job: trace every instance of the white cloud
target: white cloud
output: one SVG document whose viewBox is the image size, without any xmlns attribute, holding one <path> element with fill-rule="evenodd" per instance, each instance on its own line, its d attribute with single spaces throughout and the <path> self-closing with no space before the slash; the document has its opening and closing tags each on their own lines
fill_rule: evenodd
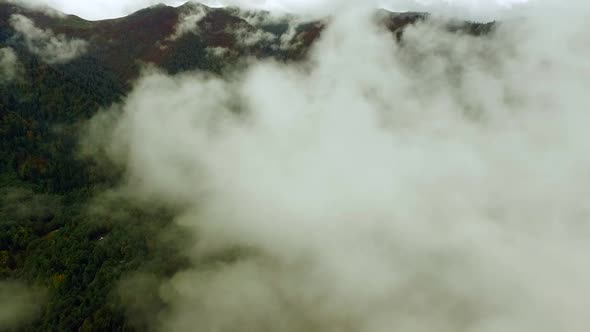
<svg viewBox="0 0 590 332">
<path fill-rule="evenodd" d="M 215 57 L 222 57 L 227 55 L 231 52 L 230 49 L 222 47 L 209 47 L 206 49 L 209 54 Z"/>
<path fill-rule="evenodd" d="M 525 2 L 521 0 L 399 0 L 323 0 L 319 1 L 305 0 L 210 0 L 200 2 L 212 6 L 234 5 L 249 8 L 266 9 L 276 11 L 302 13 L 319 13 L 324 14 L 333 12 L 351 4 L 362 4 L 368 6 L 382 6 L 399 10 L 421 10 L 425 9 L 440 10 L 450 13 L 459 11 L 476 16 L 491 10 L 498 11 L 502 8 L 514 3 Z M 169 5 L 176 6 L 183 4 L 185 0 L 170 0 L 166 1 L 150 0 L 104 0 L 100 1 L 82 0 L 19 0 L 20 2 L 38 5 L 45 4 L 65 12 L 75 14 L 88 19 L 97 19 L 123 16 L 145 7 L 163 2 Z"/>
<path fill-rule="evenodd" d="M 64 13 L 60 11 L 61 7 L 57 4 L 52 1 L 36 0 L 5 0 L 6 2 L 15 4 L 20 5 L 32 10 L 39 11 L 47 15 L 54 17 L 63 17 Z"/>
<path fill-rule="evenodd" d="M 590 267 L 585 262 L 590 246 L 590 211 L 588 207 L 590 154 L 588 78 L 590 74 L 590 46 L 587 42 L 588 7 L 579 2 L 570 15 L 553 15 L 553 9 L 537 8 L 530 17 L 505 23 L 489 36 L 473 37 L 448 33 L 434 20 L 406 29 L 404 47 L 397 47 L 390 33 L 370 25 L 368 17 L 357 11 L 344 11 L 334 18 L 304 65 L 289 66 L 270 62 L 255 63 L 244 75 L 227 80 L 191 73 L 173 77 L 151 71 L 139 81 L 123 105 L 109 116 L 118 118 L 108 144 L 110 158 L 126 167 L 129 190 L 146 200 L 167 204 L 178 210 L 177 221 L 200 240 L 188 249 L 196 263 L 209 253 L 239 247 L 251 250 L 236 262 L 190 268 L 175 275 L 161 289 L 162 297 L 170 306 L 159 327 L 163 331 L 193 331 L 195 327 L 208 331 L 307 331 L 504 332 L 586 332 L 590 322 L 586 309 Z"/>
<path fill-rule="evenodd" d="M 87 42 L 80 39 L 69 39 L 63 34 L 54 34 L 52 30 L 38 28 L 31 19 L 19 14 L 15 14 L 10 17 L 10 24 L 15 31 L 23 38 L 29 51 L 41 57 L 46 62 L 51 64 L 68 62 L 77 57 L 83 54 L 87 51 Z"/>
<path fill-rule="evenodd" d="M 174 34 L 167 39 L 171 40 L 175 40 L 188 33 L 198 33 L 198 24 L 207 14 L 206 8 L 197 4 L 193 5 L 188 7 L 187 11 L 182 13 L 176 26 Z"/>
<path fill-rule="evenodd" d="M 293 40 L 296 35 L 298 26 L 307 21 L 299 16 L 263 11 L 238 10 L 236 13 L 239 17 L 246 21 L 252 28 L 239 30 L 236 32 L 239 40 L 243 45 L 250 46 L 263 42 L 274 42 L 278 37 L 280 44 L 279 42 L 278 48 L 285 50 L 293 46 Z M 279 37 L 271 33 L 265 31 L 260 27 L 264 25 L 281 24 L 279 23 L 287 24 L 287 31 Z"/>
<path fill-rule="evenodd" d="M 238 44 L 245 47 L 251 47 L 263 43 L 267 42 L 269 43 L 274 41 L 277 37 L 273 34 L 265 31 L 259 28 L 253 27 L 242 27 L 231 31 L 235 36 Z"/>
<path fill-rule="evenodd" d="M 23 285 L 12 282 L 2 281 L 0 284 L 0 325 L 9 330 L 17 330 L 18 327 L 35 318 L 40 312 L 40 308 L 44 300 L 44 292 L 38 289 L 28 288 Z"/>
<path fill-rule="evenodd" d="M 8 82 L 14 80 L 22 69 L 20 62 L 17 55 L 13 49 L 9 47 L 0 48 L 0 82 Z"/>
<path fill-rule="evenodd" d="M 280 37 L 280 49 L 285 50 L 291 48 L 293 45 L 294 38 L 296 37 L 297 33 L 297 28 L 299 24 L 296 20 L 294 21 L 290 21 L 289 24 L 287 31 Z"/>
</svg>

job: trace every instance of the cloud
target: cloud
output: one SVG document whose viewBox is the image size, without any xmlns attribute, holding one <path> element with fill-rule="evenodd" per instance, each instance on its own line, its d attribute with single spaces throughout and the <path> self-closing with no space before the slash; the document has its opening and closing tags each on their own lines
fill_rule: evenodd
<svg viewBox="0 0 590 332">
<path fill-rule="evenodd" d="M 88 44 L 86 41 L 74 38 L 68 39 L 65 35 L 61 34 L 56 35 L 52 30 L 38 28 L 31 19 L 19 14 L 15 14 L 10 17 L 10 24 L 17 34 L 22 37 L 29 51 L 41 57 L 42 60 L 50 64 L 59 64 L 68 62 L 87 52 Z"/>
<path fill-rule="evenodd" d="M 292 40 L 295 36 L 296 28 L 302 21 L 297 18 L 291 16 L 279 15 L 268 12 L 255 11 L 232 8 L 231 13 L 244 20 L 246 23 L 233 26 L 229 28 L 227 32 L 234 35 L 238 44 L 243 47 L 251 47 L 263 43 L 271 43 L 279 39 L 276 35 L 263 29 L 262 26 L 275 24 L 284 23 L 289 25 L 288 30 L 280 39 L 280 44 L 281 48 L 288 48 Z M 206 16 L 208 12 L 207 7 L 201 5 L 197 3 L 191 3 L 182 13 L 176 26 L 173 34 L 166 39 L 169 41 L 174 41 L 188 33 L 199 33 L 199 24 Z"/>
<path fill-rule="evenodd" d="M 288 27 L 287 31 L 280 37 L 280 43 L 279 48 L 285 50 L 291 48 L 293 45 L 294 40 L 297 35 L 297 27 L 299 26 L 299 22 L 295 21 L 290 21 Z"/>
<path fill-rule="evenodd" d="M 209 47 L 206 49 L 209 54 L 215 57 L 221 57 L 226 56 L 229 52 L 230 54 L 230 49 L 222 47 Z"/>
<path fill-rule="evenodd" d="M 244 47 L 251 47 L 257 45 L 261 43 L 271 43 L 277 39 L 275 35 L 271 33 L 255 27 L 240 27 L 231 32 L 235 34 L 238 44 Z"/>
<path fill-rule="evenodd" d="M 586 308 L 590 268 L 584 263 L 589 250 L 590 212 L 587 205 L 590 138 L 588 132 L 590 98 L 587 93 L 590 47 L 586 40 L 588 7 L 580 3 L 567 15 L 551 14 L 551 27 L 546 20 L 554 8 L 536 7 L 527 18 L 505 22 L 487 36 L 476 37 L 446 31 L 437 17 L 406 29 L 401 47 L 389 33 L 375 26 L 366 11 L 347 10 L 334 17 L 304 64 L 291 66 L 267 61 L 254 63 L 244 73 L 224 79 L 193 72 L 173 77 L 149 70 L 120 107 L 99 117 L 113 120 L 105 145 L 109 159 L 126 168 L 126 188 L 142 199 L 167 205 L 177 211 L 176 222 L 191 231 L 199 241 L 188 248 L 195 266 L 176 274 L 162 285 L 159 294 L 170 310 L 160 315 L 159 331 L 191 331 L 197 328 L 208 331 L 422 331 L 539 332 L 560 331 L 585 332 L 590 324 Z M 243 255 L 214 264 L 202 264 L 207 257 L 238 248 Z"/>
<path fill-rule="evenodd" d="M 415 10 L 441 11 L 455 16 L 459 11 L 463 16 L 468 14 L 474 17 L 486 17 L 502 15 L 512 6 L 525 2 L 524 0 L 319 0 L 209 0 L 199 2 L 206 5 L 218 7 L 223 6 L 236 6 L 251 9 L 264 9 L 276 12 L 306 14 L 320 16 L 333 13 L 352 4 L 362 4 L 363 6 L 384 7 L 400 11 Z M 157 0 L 105 0 L 101 1 L 81 0 L 76 1 L 70 0 L 65 1 L 57 0 L 17 0 L 21 3 L 39 6 L 47 5 L 67 13 L 75 14 L 88 19 L 100 19 L 124 16 L 143 8 L 160 3 L 176 6 L 183 4 L 184 0 L 161 1 Z"/>
<path fill-rule="evenodd" d="M 9 82 L 17 78 L 19 74 L 22 69 L 22 65 L 21 65 L 17 55 L 13 49 L 9 47 L 0 48 L 0 82 Z"/>
<path fill-rule="evenodd" d="M 34 318 L 38 313 L 44 299 L 44 293 L 36 289 L 28 288 L 20 284 L 12 282 L 2 281 L 0 284 L 0 326 L 1 326 L 10 330 L 14 330 Z"/>
<path fill-rule="evenodd" d="M 51 1 L 37 0 L 28 0 L 24 1 L 20 0 L 4 0 L 4 1 L 22 6 L 31 10 L 38 11 L 52 17 L 61 18 L 65 16 L 61 11 L 60 13 L 58 4 Z"/>
<path fill-rule="evenodd" d="M 308 17 L 304 18 L 300 16 L 276 12 L 237 9 L 232 12 L 250 25 L 239 27 L 233 32 L 239 44 L 245 47 L 251 47 L 261 43 L 272 44 L 277 41 L 276 45 L 270 45 L 274 48 L 286 50 L 293 46 L 293 41 L 296 36 L 298 27 L 302 24 L 312 20 Z M 276 26 L 284 24 L 287 26 L 287 30 L 279 36 L 264 30 L 264 26 Z"/>
<path fill-rule="evenodd" d="M 60 206 L 60 202 L 55 196 L 35 194 L 32 190 L 15 187 L 5 187 L 0 190 L 0 202 L 2 206 L 0 209 L 0 213 L 4 218 L 3 222 L 10 223 L 20 220 L 32 220 L 48 222 L 52 220 L 55 215 L 57 210 Z"/>
<path fill-rule="evenodd" d="M 198 25 L 201 20 L 207 15 L 207 11 L 206 7 L 196 3 L 190 5 L 187 10 L 180 15 L 179 20 L 175 28 L 175 32 L 167 39 L 173 41 L 188 33 L 198 33 Z"/>
<path fill-rule="evenodd" d="M 160 3 L 165 3 L 176 6 L 184 3 L 184 0 L 172 1 L 144 0 L 126 0 L 122 1 L 112 0 L 95 1 L 87 0 L 81 0 L 77 1 L 69 0 L 12 0 L 10 1 L 36 9 L 50 7 L 64 13 L 77 15 L 86 19 L 93 20 L 104 19 L 125 16 L 133 12 L 149 6 L 156 5 Z"/>
</svg>

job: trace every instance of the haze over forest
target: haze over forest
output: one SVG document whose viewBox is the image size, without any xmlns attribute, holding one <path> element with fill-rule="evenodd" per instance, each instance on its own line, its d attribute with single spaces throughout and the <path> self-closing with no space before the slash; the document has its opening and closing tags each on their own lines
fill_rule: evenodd
<svg viewBox="0 0 590 332">
<path fill-rule="evenodd" d="M 590 248 L 589 168 L 590 45 L 587 40 L 590 5 L 580 0 L 563 5 L 555 1 L 533 1 L 497 17 L 497 9 L 480 9 L 479 20 L 467 10 L 448 11 L 435 7 L 418 12 L 395 12 L 350 0 L 309 13 L 283 13 L 232 7 L 215 8 L 191 2 L 178 6 L 152 5 L 124 17 L 91 21 L 32 2 L 0 1 L 0 331 L 117 331 L 454 332 L 587 332 L 590 267 L 585 260 Z"/>
</svg>

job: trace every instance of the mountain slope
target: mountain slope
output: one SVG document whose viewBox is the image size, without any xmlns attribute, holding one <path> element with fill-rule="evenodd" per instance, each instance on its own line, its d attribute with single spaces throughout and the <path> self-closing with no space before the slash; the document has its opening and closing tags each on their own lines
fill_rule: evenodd
<svg viewBox="0 0 590 332">
<path fill-rule="evenodd" d="M 30 18 L 40 29 L 49 29 L 58 34 L 63 34 L 69 38 L 78 38 L 89 42 L 88 57 L 92 57 L 112 71 L 123 81 L 137 77 L 139 70 L 138 62 L 151 63 L 173 71 L 178 71 L 175 64 L 185 69 L 208 69 L 208 62 L 215 62 L 215 58 L 203 51 L 213 48 L 222 48 L 232 51 L 234 59 L 246 56 L 271 57 L 286 60 L 300 59 L 320 36 L 326 20 L 314 22 L 304 22 L 295 17 L 272 18 L 268 13 L 245 12 L 234 8 L 209 8 L 203 5 L 190 3 L 177 7 L 159 5 L 141 10 L 126 17 L 99 21 L 87 21 L 72 15 L 59 17 L 5 3 L 0 3 L 0 44 L 9 43 L 15 32 L 10 23 L 10 16 L 20 14 Z M 400 37 L 404 27 L 426 17 L 420 13 L 394 13 L 382 11 L 377 15 L 382 25 Z M 197 15 L 201 15 L 198 20 L 193 22 L 193 27 L 177 38 L 169 38 L 175 34 L 177 27 L 193 19 Z M 471 33 L 489 29 L 491 24 L 467 24 L 463 27 Z"/>
</svg>

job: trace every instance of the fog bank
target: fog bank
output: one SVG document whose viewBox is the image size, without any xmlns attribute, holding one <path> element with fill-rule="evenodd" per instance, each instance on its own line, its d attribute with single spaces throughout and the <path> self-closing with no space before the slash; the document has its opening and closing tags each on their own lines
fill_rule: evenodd
<svg viewBox="0 0 590 332">
<path fill-rule="evenodd" d="M 246 72 L 222 79 L 195 72 L 172 77 L 153 70 L 147 71 L 123 104 L 95 118 L 93 142 L 102 141 L 109 160 L 127 169 L 125 187 L 143 200 L 165 204 L 179 212 L 176 220 L 200 239 L 186 251 L 195 260 L 194 268 L 183 271 L 163 283 L 159 294 L 171 309 L 159 317 L 154 329 L 165 331 L 341 331 L 377 331 L 584 332 L 590 324 L 585 308 L 588 302 L 590 270 L 585 258 L 590 249 L 587 196 L 590 190 L 589 119 L 590 46 L 586 41 L 589 7 L 579 3 L 566 15 L 549 15 L 549 6 L 537 7 L 525 18 L 506 21 L 488 36 L 475 37 L 447 32 L 437 17 L 406 29 L 402 47 L 391 34 L 373 24 L 368 10 L 347 7 L 334 17 L 305 64 L 288 66 L 270 61 L 252 63 Z M 242 247 L 243 257 L 224 263 L 202 266 L 204 256 Z"/>
</svg>

